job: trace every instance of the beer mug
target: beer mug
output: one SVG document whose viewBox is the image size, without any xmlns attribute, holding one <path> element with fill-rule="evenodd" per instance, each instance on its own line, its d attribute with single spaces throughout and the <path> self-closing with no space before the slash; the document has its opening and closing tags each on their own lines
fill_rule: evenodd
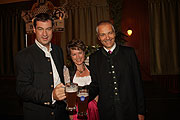
<svg viewBox="0 0 180 120">
<path fill-rule="evenodd" d="M 78 88 L 78 84 L 74 83 L 66 83 L 65 85 L 65 89 L 66 99 L 67 105 L 66 110 L 69 111 L 70 114 L 76 114 L 76 100 Z"/>
<path fill-rule="evenodd" d="M 80 119 L 87 119 L 87 111 L 88 105 L 89 93 L 87 88 L 85 87 L 80 88 L 78 90 L 77 97 L 78 111 L 77 116 L 78 114 L 77 118 Z"/>
</svg>

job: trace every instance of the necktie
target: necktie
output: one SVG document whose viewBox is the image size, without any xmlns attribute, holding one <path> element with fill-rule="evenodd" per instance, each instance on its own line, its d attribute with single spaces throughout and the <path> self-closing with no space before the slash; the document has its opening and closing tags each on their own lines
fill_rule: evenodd
<svg viewBox="0 0 180 120">
<path fill-rule="evenodd" d="M 107 52 L 110 54 L 112 54 L 112 51 L 110 50 Z"/>
</svg>

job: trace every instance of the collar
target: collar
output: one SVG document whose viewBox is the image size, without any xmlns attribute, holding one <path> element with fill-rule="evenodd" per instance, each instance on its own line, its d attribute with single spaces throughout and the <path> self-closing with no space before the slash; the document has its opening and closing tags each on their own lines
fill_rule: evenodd
<svg viewBox="0 0 180 120">
<path fill-rule="evenodd" d="M 113 46 L 110 50 L 111 51 L 113 52 L 113 51 L 116 47 L 116 43 L 115 42 Z M 103 46 L 103 47 L 106 51 L 106 52 L 110 51 L 107 49 Z"/>
<path fill-rule="evenodd" d="M 116 55 L 117 55 L 118 51 L 119 51 L 120 47 L 119 45 L 115 45 L 115 47 L 112 53 L 113 54 L 108 54 L 107 50 L 106 52 L 107 48 L 106 50 L 103 48 L 101 48 L 102 53 L 106 56 L 108 57 L 112 57 Z M 113 45 L 113 47 L 114 47 L 114 46 Z"/>
<path fill-rule="evenodd" d="M 49 45 L 49 49 L 50 47 L 49 51 L 48 50 L 48 49 L 35 39 L 35 42 L 38 47 L 45 52 L 50 52 L 51 50 L 52 52 L 51 42 Z"/>
</svg>

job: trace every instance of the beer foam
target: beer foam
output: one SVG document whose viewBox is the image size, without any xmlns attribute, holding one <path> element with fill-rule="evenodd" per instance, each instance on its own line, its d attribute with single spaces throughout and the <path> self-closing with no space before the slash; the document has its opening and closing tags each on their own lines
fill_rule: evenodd
<svg viewBox="0 0 180 120">
<path fill-rule="evenodd" d="M 77 88 L 67 87 L 66 90 L 66 92 L 77 92 L 78 88 L 76 87 Z"/>
<path fill-rule="evenodd" d="M 78 95 L 76 96 L 81 97 L 81 96 L 88 97 L 89 96 L 88 93 L 78 93 Z"/>
</svg>

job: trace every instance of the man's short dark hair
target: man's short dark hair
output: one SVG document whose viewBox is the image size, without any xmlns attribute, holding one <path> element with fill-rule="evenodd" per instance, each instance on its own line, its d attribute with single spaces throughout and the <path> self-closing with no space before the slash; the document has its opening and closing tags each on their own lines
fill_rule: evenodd
<svg viewBox="0 0 180 120">
<path fill-rule="evenodd" d="M 45 13 L 41 13 L 37 15 L 36 15 L 34 19 L 33 20 L 33 25 L 36 29 L 37 21 L 41 21 L 44 22 L 50 20 L 52 23 L 52 27 L 54 25 L 54 21 L 52 17 L 53 16 L 48 15 L 50 14 Z"/>
</svg>

